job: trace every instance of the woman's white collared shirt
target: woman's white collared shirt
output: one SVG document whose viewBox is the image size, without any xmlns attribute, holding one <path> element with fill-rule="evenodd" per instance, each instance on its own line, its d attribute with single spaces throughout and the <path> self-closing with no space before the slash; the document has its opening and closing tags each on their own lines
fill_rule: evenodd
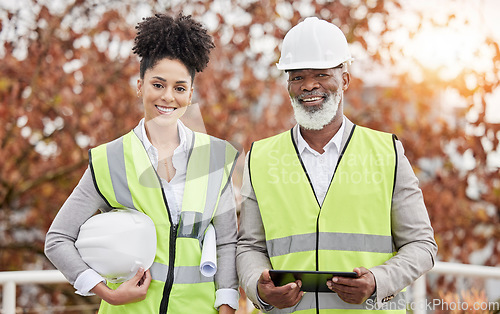
<svg viewBox="0 0 500 314">
<path fill-rule="evenodd" d="M 185 184 L 189 147 L 186 139 L 188 131 L 186 126 L 178 119 L 177 126 L 180 145 L 175 150 L 172 159 L 173 166 L 175 170 L 175 175 L 169 182 L 166 180 L 160 177 L 172 218 L 172 221 L 177 224 L 178 223 L 181 210 Z M 145 119 L 143 118 L 139 123 L 142 132 L 143 138 L 141 139 L 151 162 L 156 171 L 158 168 L 159 159 L 158 151 L 148 139 L 145 128 Z"/>
</svg>

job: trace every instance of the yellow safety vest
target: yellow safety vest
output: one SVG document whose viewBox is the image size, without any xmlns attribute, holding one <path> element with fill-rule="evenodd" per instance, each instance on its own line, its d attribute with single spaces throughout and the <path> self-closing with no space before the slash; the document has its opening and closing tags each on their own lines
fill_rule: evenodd
<svg viewBox="0 0 500 314">
<path fill-rule="evenodd" d="M 225 141 L 200 133 L 194 132 L 187 168 L 185 186 L 179 225 L 173 224 L 161 182 L 151 163 L 143 144 L 135 133 L 132 131 L 118 139 L 89 150 L 90 167 L 97 190 L 108 204 L 114 208 L 132 208 L 147 214 L 155 223 L 157 238 L 157 250 L 154 262 L 151 268 L 152 281 L 148 290 L 146 299 L 136 303 L 114 306 L 102 300 L 99 313 L 218 313 L 214 308 L 216 290 L 213 277 L 204 277 L 199 270 L 201 255 L 201 244 L 205 232 L 215 213 L 220 196 L 230 182 L 230 178 L 238 153 L 235 148 Z M 107 283 L 110 287 L 116 289 L 120 284 Z"/>
<path fill-rule="evenodd" d="M 283 133 L 254 143 L 250 152 L 249 164 L 250 176 L 260 210 L 265 231 L 267 250 L 274 269 L 320 271 L 351 271 L 356 267 L 362 266 L 368 268 L 382 264 L 395 254 L 391 233 L 391 207 L 397 160 L 393 135 L 361 127 L 355 126 L 341 154 L 330 185 L 323 204 L 319 204 L 308 176 L 303 165 L 293 137 L 293 131 Z M 359 314 L 375 308 L 375 302 L 371 299 L 360 305 L 349 304 L 343 301 L 334 293 L 307 293 L 295 307 L 282 310 L 275 309 L 272 313 L 288 313 L 292 312 L 309 313 L 342 313 Z M 389 313 L 403 313 L 406 305 L 404 295 L 400 293 L 392 301 Z"/>
</svg>

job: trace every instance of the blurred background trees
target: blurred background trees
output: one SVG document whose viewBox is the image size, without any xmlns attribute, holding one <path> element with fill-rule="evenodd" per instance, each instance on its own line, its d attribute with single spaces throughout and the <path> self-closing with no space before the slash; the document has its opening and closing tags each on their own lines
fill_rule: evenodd
<svg viewBox="0 0 500 314">
<path fill-rule="evenodd" d="M 286 32 L 304 17 L 314 15 L 333 22 L 343 30 L 350 43 L 355 60 L 351 69 L 353 81 L 346 95 L 345 113 L 355 123 L 397 134 L 405 147 L 407 156 L 419 178 L 439 247 L 438 260 L 495 266 L 500 264 L 500 175 L 500 153 L 498 149 L 500 134 L 499 82 L 500 54 L 498 39 L 488 24 L 488 1 L 469 3 L 451 1 L 430 9 L 401 0 L 284 1 L 269 0 L 261 1 L 227 0 L 203 1 L 101 1 L 97 0 L 51 1 L 0 1 L 0 271 L 53 268 L 43 254 L 44 236 L 53 218 L 78 181 L 88 163 L 87 149 L 120 136 L 135 126 L 143 114 L 141 105 L 135 94 L 135 85 L 138 75 L 138 59 L 130 52 L 137 22 L 154 12 L 190 13 L 207 26 L 216 43 L 208 68 L 196 77 L 194 102 L 198 102 L 206 131 L 210 134 L 229 140 L 246 153 L 253 141 L 291 128 L 295 124 L 285 85 L 286 76 L 274 67 L 279 57 L 279 45 Z M 19 305 L 75 303 L 96 301 L 74 296 L 73 289 L 55 291 L 49 285 L 39 290 L 22 292 L 32 297 L 18 299 Z M 437 286 L 451 292 L 457 289 L 455 281 L 440 277 L 436 285 L 427 287 L 430 293 L 437 296 Z M 241 174 L 236 172 L 234 184 L 238 186 Z"/>
</svg>

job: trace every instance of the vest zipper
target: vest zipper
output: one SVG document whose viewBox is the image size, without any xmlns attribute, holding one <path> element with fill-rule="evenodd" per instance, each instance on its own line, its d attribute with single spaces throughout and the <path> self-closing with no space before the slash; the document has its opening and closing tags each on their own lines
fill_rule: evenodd
<svg viewBox="0 0 500 314">
<path fill-rule="evenodd" d="M 168 309 L 168 304 L 171 291 L 173 286 L 174 278 L 174 267 L 175 259 L 176 243 L 178 224 L 172 224 L 170 229 L 169 250 L 169 263 L 167 276 L 167 280 L 164 287 L 162 300 L 160 306 L 160 314 L 166 314 Z"/>
<path fill-rule="evenodd" d="M 319 211 L 317 216 L 316 227 L 316 248 L 315 252 L 316 266 L 316 271 L 319 271 L 319 232 L 320 234 L 319 225 L 319 221 L 321 213 L 322 207 L 317 197 L 311 180 L 308 173 L 302 160 L 295 141 L 293 133 L 293 129 L 291 129 L 290 132 L 291 137 L 291 141 L 294 147 L 295 151 L 310 185 L 319 207 Z M 325 195 L 325 199 L 328 193 L 332 183 L 339 164 L 350 141 L 357 125 L 353 125 L 352 129 L 342 151 L 340 152 L 336 167 L 335 167 L 330 184 L 327 190 L 327 194 Z M 319 292 L 315 292 L 316 309 L 316 313 L 319 314 Z"/>
<path fill-rule="evenodd" d="M 319 201 L 317 197 L 311 180 L 303 162 L 297 147 L 294 137 L 293 133 L 293 129 L 291 129 L 290 132 L 291 137 L 291 141 L 293 145 L 298 159 L 307 178 L 319 208 L 316 224 L 316 248 L 315 252 L 316 264 L 316 271 L 320 270 L 319 269 L 319 220 L 321 212 L 322 205 Z M 319 294 L 316 290 L 315 295 L 315 300 L 316 304 L 315 308 L 317 314 L 319 314 Z M 332 179 L 333 181 L 333 176 Z"/>
<path fill-rule="evenodd" d="M 319 271 L 319 221 L 321 210 L 321 206 L 317 217 L 316 228 L 316 253 L 315 251 L 316 259 L 316 271 Z M 315 291 L 316 312 L 318 314 L 319 314 L 319 306 L 320 308 L 319 299 L 319 292 Z"/>
</svg>

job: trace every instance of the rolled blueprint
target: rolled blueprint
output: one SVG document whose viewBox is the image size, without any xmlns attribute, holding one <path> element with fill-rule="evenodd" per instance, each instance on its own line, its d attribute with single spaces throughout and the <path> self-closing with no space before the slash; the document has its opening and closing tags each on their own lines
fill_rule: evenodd
<svg viewBox="0 0 500 314">
<path fill-rule="evenodd" d="M 209 224 L 206 231 L 202 247 L 202 252 L 200 264 L 200 271 L 203 276 L 208 277 L 214 276 L 217 270 L 216 240 L 215 230 L 212 224 Z"/>
</svg>

